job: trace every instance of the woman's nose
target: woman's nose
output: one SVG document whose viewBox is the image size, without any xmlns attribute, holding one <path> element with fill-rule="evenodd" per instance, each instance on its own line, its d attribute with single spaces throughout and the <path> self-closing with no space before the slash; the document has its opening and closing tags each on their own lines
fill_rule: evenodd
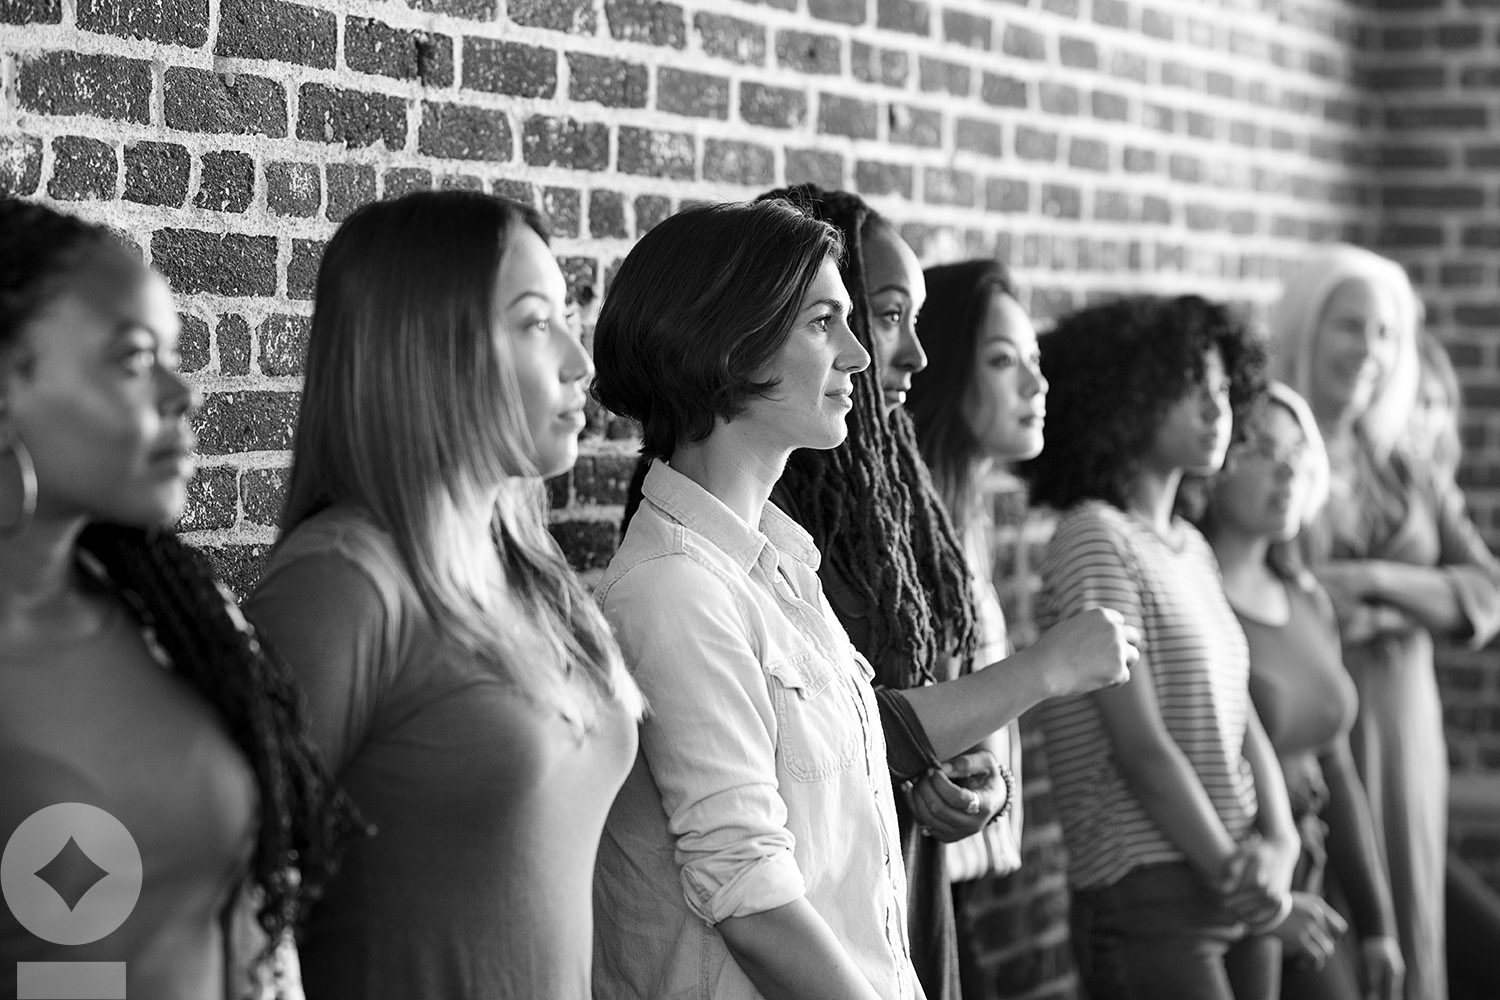
<svg viewBox="0 0 1500 1000">
<path fill-rule="evenodd" d="M 893 366 L 900 370 L 916 373 L 926 369 L 929 360 L 916 334 L 914 322 L 905 322 L 902 326 L 896 356 L 893 361 Z"/>
<path fill-rule="evenodd" d="M 178 373 L 169 369 L 158 367 L 157 372 L 161 387 L 159 397 L 159 409 L 165 416 L 178 417 L 194 411 L 201 407 L 203 400 L 201 392 L 195 387 L 186 382 Z"/>
</svg>

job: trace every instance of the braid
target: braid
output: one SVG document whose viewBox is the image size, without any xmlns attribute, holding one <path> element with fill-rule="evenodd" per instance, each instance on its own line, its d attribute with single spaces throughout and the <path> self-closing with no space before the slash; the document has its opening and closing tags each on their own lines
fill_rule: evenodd
<svg viewBox="0 0 1500 1000">
<path fill-rule="evenodd" d="M 977 647 L 973 602 L 961 546 L 919 454 L 908 417 L 902 412 L 888 420 L 883 416 L 880 374 L 874 361 L 869 369 L 854 375 L 853 410 L 848 419 L 848 437 L 842 446 L 824 451 L 805 449 L 793 453 L 774 495 L 780 505 L 799 520 L 836 573 L 855 591 L 869 611 L 870 648 L 861 650 L 876 668 L 878 684 L 902 690 L 933 682 L 939 656 L 949 654 L 971 659 Z M 868 320 L 861 236 L 868 223 L 879 219 L 856 194 L 801 185 L 768 193 L 762 198 L 783 198 L 841 229 L 847 250 L 841 276 L 854 304 L 849 323 L 858 340 L 875 356 Z"/>
<path fill-rule="evenodd" d="M 169 532 L 95 523 L 80 533 L 79 549 L 95 559 L 168 656 L 175 670 L 217 709 L 233 741 L 249 759 L 257 779 L 260 819 L 250 875 L 262 893 L 257 918 L 270 940 L 259 961 L 265 962 L 287 930 L 294 926 L 302 903 L 315 899 L 333 875 L 341 849 L 360 826 L 351 803 L 331 781 L 305 730 L 301 697 L 286 664 L 258 642 L 226 593 L 220 588 L 206 559 Z"/>
</svg>

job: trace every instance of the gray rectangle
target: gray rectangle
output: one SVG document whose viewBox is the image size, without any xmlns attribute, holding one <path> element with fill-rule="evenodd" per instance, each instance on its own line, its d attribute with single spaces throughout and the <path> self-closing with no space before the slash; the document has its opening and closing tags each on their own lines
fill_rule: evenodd
<svg viewBox="0 0 1500 1000">
<path fill-rule="evenodd" d="M 126 964 L 122 962 L 20 962 L 16 966 L 18 1000 L 126 1000 Z"/>
</svg>

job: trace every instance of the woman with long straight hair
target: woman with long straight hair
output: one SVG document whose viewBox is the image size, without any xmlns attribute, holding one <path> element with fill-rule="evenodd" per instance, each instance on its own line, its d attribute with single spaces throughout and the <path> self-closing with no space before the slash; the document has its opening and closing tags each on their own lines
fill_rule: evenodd
<svg viewBox="0 0 1500 1000">
<path fill-rule="evenodd" d="M 872 356 L 871 367 L 854 378 L 848 439 L 834 449 L 793 453 L 773 498 L 810 533 L 825 556 L 818 570 L 830 602 L 852 640 L 874 669 L 892 777 L 904 787 L 897 806 L 909 889 L 908 917 L 914 962 L 929 1000 L 956 1000 L 960 990 L 955 922 L 942 844 L 974 835 L 1012 806 L 1016 783 L 983 742 L 1043 699 L 1121 683 L 1135 654 L 1131 632 L 1111 609 L 1095 608 L 1072 618 L 992 671 L 976 658 L 979 637 L 971 577 L 963 547 L 923 461 L 904 404 L 914 375 L 927 364 L 914 324 L 928 297 L 918 258 L 892 224 L 853 193 L 805 185 L 762 196 L 787 199 L 838 228 L 848 248 L 839 271 L 853 305 L 848 324 Z"/>
<path fill-rule="evenodd" d="M 602 617 L 545 529 L 542 480 L 575 462 L 591 361 L 570 329 L 566 288 L 536 212 L 498 198 L 466 192 L 418 193 L 357 210 L 330 240 L 320 269 L 293 463 L 278 543 L 247 612 L 291 663 L 308 694 L 315 736 L 338 778 L 377 833 L 357 846 L 308 924 L 302 962 L 309 1000 L 327 997 L 587 998 L 590 994 L 590 879 L 604 816 L 634 756 L 639 699 Z"/>
<path fill-rule="evenodd" d="M 201 400 L 177 372 L 179 319 L 167 284 L 104 228 L 39 205 L 0 197 L 0 844 L 5 845 L 0 932 L 0 981 L 34 996 L 92 996 L 102 973 L 118 994 L 176 1000 L 253 997 L 304 904 L 326 883 L 354 818 L 330 785 L 306 732 L 292 676 L 259 642 L 200 555 L 170 532 L 185 503 L 196 441 L 188 421 Z M 240 914 L 256 916 L 264 938 L 257 942 Z"/>
<path fill-rule="evenodd" d="M 1435 634 L 1464 639 L 1478 649 L 1500 632 L 1500 567 L 1466 513 L 1464 497 L 1450 476 L 1408 443 L 1422 376 L 1419 349 L 1421 306 L 1401 266 L 1360 247 L 1339 244 L 1319 248 L 1297 265 L 1271 315 L 1273 354 L 1277 374 L 1308 401 L 1327 446 L 1331 472 L 1330 497 L 1322 515 L 1302 534 L 1310 565 L 1333 599 L 1339 620 L 1345 663 L 1359 690 L 1359 711 L 1351 738 L 1389 868 L 1410 1000 L 1443 1000 L 1447 996 L 1444 916 L 1448 767 L 1441 706 L 1433 659 Z"/>
</svg>

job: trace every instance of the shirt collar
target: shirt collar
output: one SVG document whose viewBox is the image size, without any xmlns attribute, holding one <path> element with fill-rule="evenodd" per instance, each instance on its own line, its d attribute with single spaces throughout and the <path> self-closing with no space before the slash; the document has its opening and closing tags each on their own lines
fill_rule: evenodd
<svg viewBox="0 0 1500 1000">
<path fill-rule="evenodd" d="M 758 531 L 750 526 L 704 488 L 658 459 L 654 459 L 643 483 L 642 492 L 644 497 L 671 517 L 718 547 L 746 572 L 759 561 L 768 546 L 772 549 L 772 567 L 783 552 L 815 572 L 820 564 L 820 555 L 809 534 L 796 522 L 769 500 L 763 509 Z"/>
</svg>

